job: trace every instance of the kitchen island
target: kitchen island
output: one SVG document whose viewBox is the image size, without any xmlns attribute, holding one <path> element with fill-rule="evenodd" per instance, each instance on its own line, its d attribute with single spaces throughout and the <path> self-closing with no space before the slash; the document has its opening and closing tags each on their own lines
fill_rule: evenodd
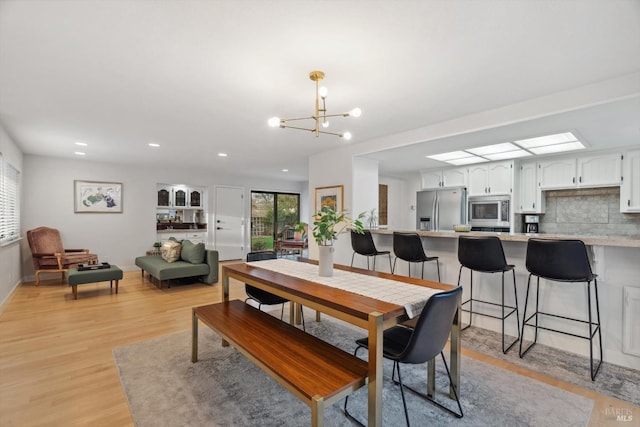
<svg viewBox="0 0 640 427">
<path fill-rule="evenodd" d="M 558 239 L 580 239 L 587 245 L 593 271 L 598 275 L 598 285 L 604 354 L 604 361 L 640 370 L 640 236 L 611 236 L 474 232 L 396 230 L 379 229 L 371 231 L 378 250 L 393 250 L 392 231 L 415 232 L 421 236 L 424 248 L 428 256 L 439 256 L 441 279 L 444 283 L 457 284 L 460 265 L 457 258 L 458 237 L 462 235 L 483 236 L 496 236 L 501 239 L 508 263 L 515 265 L 520 321 L 522 319 L 528 275 L 525 265 L 527 241 L 531 238 Z M 540 299 L 547 312 L 563 313 L 570 317 L 586 317 L 587 307 L 585 286 L 578 283 L 542 283 Z M 588 357 L 588 341 L 564 335 L 540 331 L 539 342 L 551 346 L 583 355 Z M 500 301 L 500 275 L 474 273 L 474 297 Z M 337 242 L 335 263 L 350 264 L 352 251 L 349 238 L 340 238 Z M 473 325 L 500 332 L 500 321 L 482 316 L 474 316 Z M 425 279 L 437 279 L 435 263 L 425 263 Z M 398 259 L 395 274 L 408 275 L 408 263 Z M 465 269 L 462 276 L 462 284 L 465 288 L 465 300 L 469 282 L 469 272 Z M 357 256 L 354 266 L 366 268 L 366 258 Z M 517 336 L 516 328 L 508 324 L 506 334 Z M 389 266 L 381 262 L 376 264 L 379 270 L 387 271 Z M 420 272 L 414 265 L 410 272 L 414 276 Z M 559 329 L 571 329 L 572 325 L 562 324 Z M 544 292 L 548 286 L 553 286 L 553 292 Z M 469 321 L 466 313 L 463 317 L 464 324 Z M 512 298 L 508 292 L 506 298 Z"/>
</svg>

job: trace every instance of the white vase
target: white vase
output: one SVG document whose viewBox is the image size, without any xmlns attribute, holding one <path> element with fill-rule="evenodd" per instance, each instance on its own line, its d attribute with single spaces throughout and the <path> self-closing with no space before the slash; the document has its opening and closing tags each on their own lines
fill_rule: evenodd
<svg viewBox="0 0 640 427">
<path fill-rule="evenodd" d="M 319 246 L 319 276 L 328 277 L 333 276 L 333 269 L 334 247 L 332 246 Z"/>
</svg>

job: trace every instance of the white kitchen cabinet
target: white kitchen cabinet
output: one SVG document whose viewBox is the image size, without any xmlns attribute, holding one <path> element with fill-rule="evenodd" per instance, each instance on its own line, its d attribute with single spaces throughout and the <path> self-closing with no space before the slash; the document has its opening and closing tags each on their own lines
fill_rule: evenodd
<svg viewBox="0 0 640 427">
<path fill-rule="evenodd" d="M 190 230 L 176 230 L 172 232 L 157 233 L 157 240 L 163 242 L 171 239 L 172 238 L 179 241 L 185 240 L 189 240 L 194 243 L 206 243 L 206 231 Z"/>
<path fill-rule="evenodd" d="M 623 161 L 623 177 L 620 192 L 620 208 L 621 212 L 626 213 L 640 212 L 640 150 L 635 150 L 625 153 Z"/>
<path fill-rule="evenodd" d="M 621 175 L 622 161 L 619 153 L 608 153 L 591 156 L 586 156 L 575 158 L 562 158 L 545 160 L 539 162 L 538 178 L 541 190 L 580 188 L 586 188 L 621 185 Z"/>
<path fill-rule="evenodd" d="M 173 189 L 171 185 L 161 184 L 157 184 L 157 207 L 171 207 L 173 202 Z"/>
<path fill-rule="evenodd" d="M 538 164 L 538 177 L 540 188 L 541 190 L 560 189 L 572 188 L 576 187 L 576 158 L 561 158 L 559 159 L 552 159 L 540 161 Z"/>
<path fill-rule="evenodd" d="M 518 172 L 519 176 L 518 185 L 518 201 L 516 205 L 516 212 L 521 213 L 544 213 L 544 200 L 542 197 L 542 192 L 538 184 L 537 173 L 538 169 L 537 162 L 525 162 L 520 165 Z"/>
<path fill-rule="evenodd" d="M 623 353 L 640 356 L 640 288 L 636 287 L 625 286 L 623 289 L 623 329 L 622 334 L 623 338 L 622 349 Z"/>
<path fill-rule="evenodd" d="M 467 185 L 467 168 L 448 168 L 446 169 L 441 169 L 422 171 L 421 174 L 421 183 L 422 189 L 438 189 L 446 187 L 461 187 Z"/>
<path fill-rule="evenodd" d="M 509 195 L 512 193 L 513 175 L 513 161 L 507 161 L 505 162 L 494 162 L 486 164 L 480 164 L 469 166 L 468 171 L 468 196 L 489 195 Z"/>
<path fill-rule="evenodd" d="M 622 170 L 622 157 L 620 153 L 612 153 L 593 156 L 581 157 L 577 158 L 577 187 L 583 187 L 615 186 L 621 184 Z"/>
</svg>

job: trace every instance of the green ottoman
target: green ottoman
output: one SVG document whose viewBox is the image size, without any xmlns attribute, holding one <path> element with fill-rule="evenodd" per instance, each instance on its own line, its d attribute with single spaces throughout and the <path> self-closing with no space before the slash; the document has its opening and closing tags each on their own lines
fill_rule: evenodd
<svg viewBox="0 0 640 427">
<path fill-rule="evenodd" d="M 72 288 L 74 299 L 77 299 L 77 285 L 97 282 L 110 281 L 111 289 L 113 286 L 113 281 L 115 280 L 116 295 L 118 292 L 118 288 L 119 280 L 123 278 L 123 273 L 121 269 L 112 264 L 109 268 L 92 270 L 79 271 L 75 268 L 69 269 L 67 273 L 67 279 L 68 283 Z"/>
</svg>

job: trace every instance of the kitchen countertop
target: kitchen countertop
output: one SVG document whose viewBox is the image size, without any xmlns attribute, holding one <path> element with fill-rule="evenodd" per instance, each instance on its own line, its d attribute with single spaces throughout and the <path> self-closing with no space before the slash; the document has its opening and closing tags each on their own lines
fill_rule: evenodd
<svg viewBox="0 0 640 427">
<path fill-rule="evenodd" d="M 400 230 L 382 229 L 371 229 L 371 234 L 392 235 L 394 231 L 403 232 L 414 232 L 423 237 L 450 238 L 456 238 L 461 235 L 480 236 L 496 236 L 502 240 L 507 241 L 525 242 L 532 238 L 555 239 L 578 239 L 583 241 L 586 245 L 599 246 L 612 246 L 634 248 L 640 248 L 640 236 L 614 235 L 605 236 L 601 235 L 569 235 L 545 233 L 517 233 L 495 232 L 473 232 L 435 231 Z"/>
</svg>

